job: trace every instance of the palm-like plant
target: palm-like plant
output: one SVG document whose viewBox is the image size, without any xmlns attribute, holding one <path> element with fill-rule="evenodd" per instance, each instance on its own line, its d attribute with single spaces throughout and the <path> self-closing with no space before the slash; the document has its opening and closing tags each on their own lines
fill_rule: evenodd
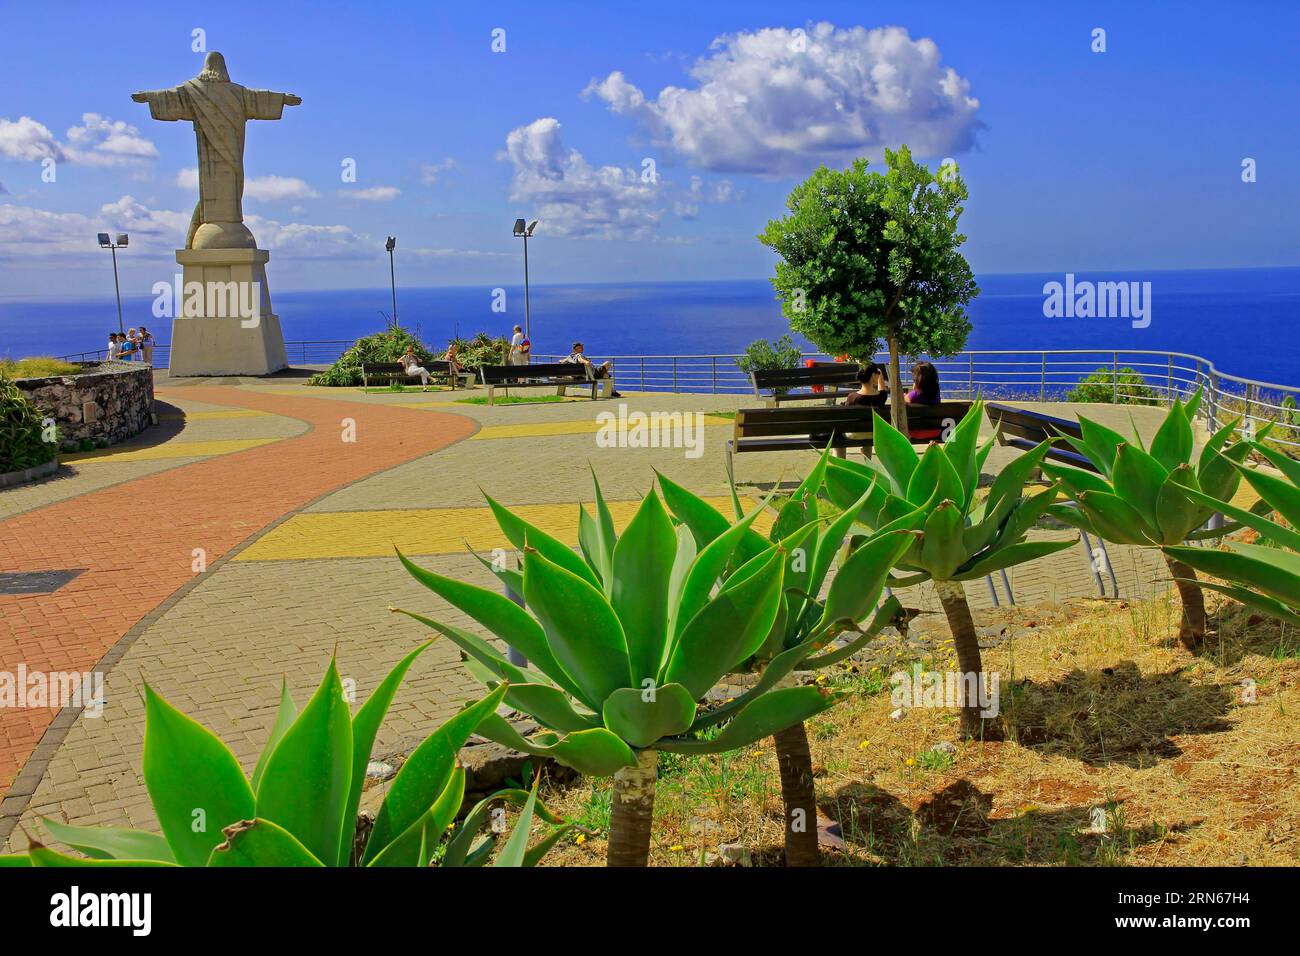
<svg viewBox="0 0 1300 956">
<path fill-rule="evenodd" d="M 1062 436 L 1099 471 L 1091 472 L 1065 465 L 1044 463 L 1043 470 L 1061 481 L 1074 500 L 1051 509 L 1053 516 L 1115 543 L 1161 548 L 1180 595 L 1183 611 L 1178 638 L 1189 651 L 1197 652 L 1203 644 L 1206 623 L 1203 595 L 1195 583 L 1196 574 L 1175 548 L 1186 540 L 1218 537 L 1242 526 L 1238 524 L 1199 530 L 1219 508 L 1216 501 L 1232 499 L 1241 477 L 1236 466 L 1250 450 L 1249 442 L 1228 443 L 1240 419 L 1229 422 L 1215 432 L 1197 456 L 1194 447 L 1192 423 L 1202 395 L 1199 390 L 1185 403 L 1176 398 L 1147 449 L 1135 431 L 1131 439 L 1080 415 L 1081 438 Z"/>
<path fill-rule="evenodd" d="M 1165 550 L 1183 564 L 1227 582 L 1222 585 L 1190 577 L 1186 583 L 1222 593 L 1293 626 L 1300 626 L 1300 533 L 1294 529 L 1300 528 L 1300 463 L 1255 440 L 1253 450 L 1279 470 L 1279 476 L 1237 464 L 1237 470 L 1260 496 L 1261 505 L 1249 511 L 1194 490 L 1187 492 L 1197 503 L 1223 513 L 1259 533 L 1258 543 L 1227 542 L 1229 550 L 1169 545 Z"/>
<path fill-rule="evenodd" d="M 495 865 L 532 866 L 570 827 L 561 825 L 530 850 L 527 845 L 534 813 L 551 823 L 561 822 L 536 801 L 536 792 L 504 791 L 478 803 L 444 843 L 444 836 L 462 807 L 466 776 L 455 755 L 486 716 L 493 714 L 507 690 L 503 686 L 460 711 L 417 746 L 395 775 L 364 846 L 355 845 L 357 812 L 375 735 L 408 668 L 432 641 L 411 652 L 395 667 L 355 715 L 351 715 L 334 660 L 301 714 L 284 687 L 275 724 L 250 780 L 226 744 L 145 685 L 146 726 L 142 764 L 145 782 L 162 834 L 123 828 L 80 827 L 42 818 L 43 825 L 55 839 L 87 855 L 73 858 L 35 841 L 27 853 L 0 859 L 12 865 L 57 866 L 212 866 L 220 867 L 427 866 L 442 845 L 442 866 L 477 866 L 486 862 L 497 838 L 479 833 L 493 802 L 501 800 L 524 807 Z"/>
<path fill-rule="evenodd" d="M 813 533 L 806 524 L 773 543 L 748 536 L 760 508 L 727 526 L 702 548 L 686 525 L 676 527 L 653 487 L 622 534 L 616 536 L 612 517 L 597 485 L 595 515 L 579 510 L 581 555 L 489 498 L 488 502 L 509 541 L 525 553 L 522 572 L 488 566 L 525 600 L 532 615 L 499 593 L 431 573 L 401 558 L 411 575 L 529 660 L 531 666 L 517 667 L 478 634 L 405 611 L 456 643 L 468 655 L 470 672 L 491 688 L 507 683 L 504 702 L 536 719 L 547 730 L 527 740 L 499 715 L 486 716 L 478 732 L 502 744 L 533 755 L 548 756 L 583 773 L 615 778 L 607 859 L 610 866 L 647 864 L 659 751 L 706 755 L 737 749 L 824 711 L 841 697 L 814 687 L 782 687 L 783 679 L 820 646 L 814 636 L 774 656 L 755 685 L 734 700 L 709 710 L 697 706 L 719 680 L 785 634 L 777 619 L 787 605 L 787 574 L 791 552 Z M 812 635 L 825 634 L 842 618 L 860 619 L 855 577 L 836 578 Z M 899 550 L 907 543 L 901 532 L 889 540 Z"/>
<path fill-rule="evenodd" d="M 895 531 L 921 532 L 894 565 L 904 574 L 890 583 L 897 587 L 933 581 L 950 627 L 959 666 L 967 681 L 982 681 L 981 654 L 963 583 L 1070 547 L 1074 541 L 1028 541 L 1027 533 L 1055 500 L 1056 485 L 1026 497 L 1025 483 L 1051 446 L 1047 441 L 1017 458 L 1000 472 L 984 498 L 977 497 L 978 478 L 993 442 L 977 443 L 983 404 L 977 401 L 943 443 L 932 443 L 919 455 L 908 438 L 877 415 L 873 431 L 877 459 L 864 462 L 832 459 L 826 473 L 826 494 L 839 508 L 856 509 L 856 520 L 877 534 Z M 963 733 L 974 736 L 981 731 L 980 707 L 967 689 L 961 712 Z"/>
<path fill-rule="evenodd" d="M 799 658 L 796 669 L 803 671 L 831 666 L 858 651 L 901 613 L 901 605 L 894 597 L 876 607 L 893 562 L 909 542 L 895 534 L 882 536 L 856 551 L 853 560 L 844 562 L 838 571 L 839 595 L 852 595 L 852 602 L 839 602 L 828 615 L 820 595 L 833 562 L 864 500 L 838 513 L 819 515 L 817 497 L 823 486 L 829 455 L 829 447 L 813 470 L 781 506 L 767 538 L 748 527 L 737 550 L 742 561 L 781 541 L 790 540 L 783 594 L 771 635 L 752 656 L 738 665 L 739 670 L 762 673 L 774 666 L 790 680 L 788 663 L 797 657 L 796 649 L 811 646 L 816 652 Z M 816 820 L 816 799 L 811 756 L 804 722 L 799 721 L 773 735 L 785 807 L 784 840 L 787 866 L 814 866 L 819 860 Z M 691 531 L 698 549 L 704 549 L 731 527 L 727 519 L 707 502 L 661 475 L 659 480 L 668 508 Z M 853 631 L 856 635 L 836 649 L 824 649 L 844 631 Z M 742 516 L 741 505 L 733 483 L 732 498 L 738 521 Z"/>
</svg>

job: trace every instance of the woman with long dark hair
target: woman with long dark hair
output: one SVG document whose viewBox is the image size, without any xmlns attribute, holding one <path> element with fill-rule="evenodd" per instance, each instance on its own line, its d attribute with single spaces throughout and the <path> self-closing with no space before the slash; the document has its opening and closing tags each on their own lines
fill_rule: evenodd
<svg viewBox="0 0 1300 956">
<path fill-rule="evenodd" d="M 913 388 L 905 396 L 907 403 L 914 404 L 934 405 L 941 402 L 939 377 L 935 368 L 931 363 L 924 361 L 918 361 L 912 367 Z"/>
</svg>

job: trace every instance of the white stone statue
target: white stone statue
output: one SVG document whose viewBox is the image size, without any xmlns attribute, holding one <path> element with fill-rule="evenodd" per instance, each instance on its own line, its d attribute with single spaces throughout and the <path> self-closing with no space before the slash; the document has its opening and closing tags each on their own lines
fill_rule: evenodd
<svg viewBox="0 0 1300 956">
<path fill-rule="evenodd" d="M 152 119 L 167 121 L 192 121 L 196 133 L 198 152 L 199 197 L 186 238 L 185 249 L 256 248 L 255 240 L 243 222 L 242 199 L 244 180 L 243 157 L 246 120 L 280 120 L 284 106 L 301 105 L 301 98 L 293 94 L 250 89 L 231 81 L 222 54 L 210 51 L 199 75 L 175 88 L 133 93 L 132 100 L 149 105 Z"/>
</svg>

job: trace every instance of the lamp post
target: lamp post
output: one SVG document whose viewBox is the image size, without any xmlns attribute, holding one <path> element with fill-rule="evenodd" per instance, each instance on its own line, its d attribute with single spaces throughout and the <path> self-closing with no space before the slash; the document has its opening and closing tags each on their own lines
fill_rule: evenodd
<svg viewBox="0 0 1300 956">
<path fill-rule="evenodd" d="M 398 326 L 395 290 L 394 251 L 397 239 L 393 236 L 388 236 L 385 247 L 390 257 L 390 281 L 392 292 L 392 324 L 394 328 Z"/>
<path fill-rule="evenodd" d="M 115 288 L 119 321 L 119 333 L 124 334 L 119 280 L 116 259 L 116 249 L 120 247 L 127 247 L 129 242 L 129 235 L 124 233 L 116 235 L 116 242 L 112 239 L 109 233 L 99 233 L 97 236 L 100 247 L 110 249 L 112 254 Z"/>
<path fill-rule="evenodd" d="M 529 284 L 528 253 L 527 241 L 538 224 L 537 219 L 527 225 L 524 218 L 520 218 L 515 221 L 513 231 L 514 236 L 523 239 L 524 249 L 525 295 L 525 337 L 531 342 Z"/>
</svg>

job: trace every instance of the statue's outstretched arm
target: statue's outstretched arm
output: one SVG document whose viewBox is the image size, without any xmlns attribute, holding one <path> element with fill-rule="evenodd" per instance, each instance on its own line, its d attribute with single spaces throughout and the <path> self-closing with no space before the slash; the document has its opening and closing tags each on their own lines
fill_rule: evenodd
<svg viewBox="0 0 1300 956">
<path fill-rule="evenodd" d="M 244 88 L 245 115 L 247 119 L 260 120 L 277 120 L 281 118 L 283 107 L 300 105 L 303 99 L 295 94 L 266 90 L 261 90 Z"/>
<path fill-rule="evenodd" d="M 166 121 L 193 120 L 194 118 L 189 111 L 188 105 L 178 89 L 167 89 L 165 90 L 143 91 L 132 93 L 132 101 L 139 103 L 147 103 L 150 107 L 152 119 Z"/>
</svg>

